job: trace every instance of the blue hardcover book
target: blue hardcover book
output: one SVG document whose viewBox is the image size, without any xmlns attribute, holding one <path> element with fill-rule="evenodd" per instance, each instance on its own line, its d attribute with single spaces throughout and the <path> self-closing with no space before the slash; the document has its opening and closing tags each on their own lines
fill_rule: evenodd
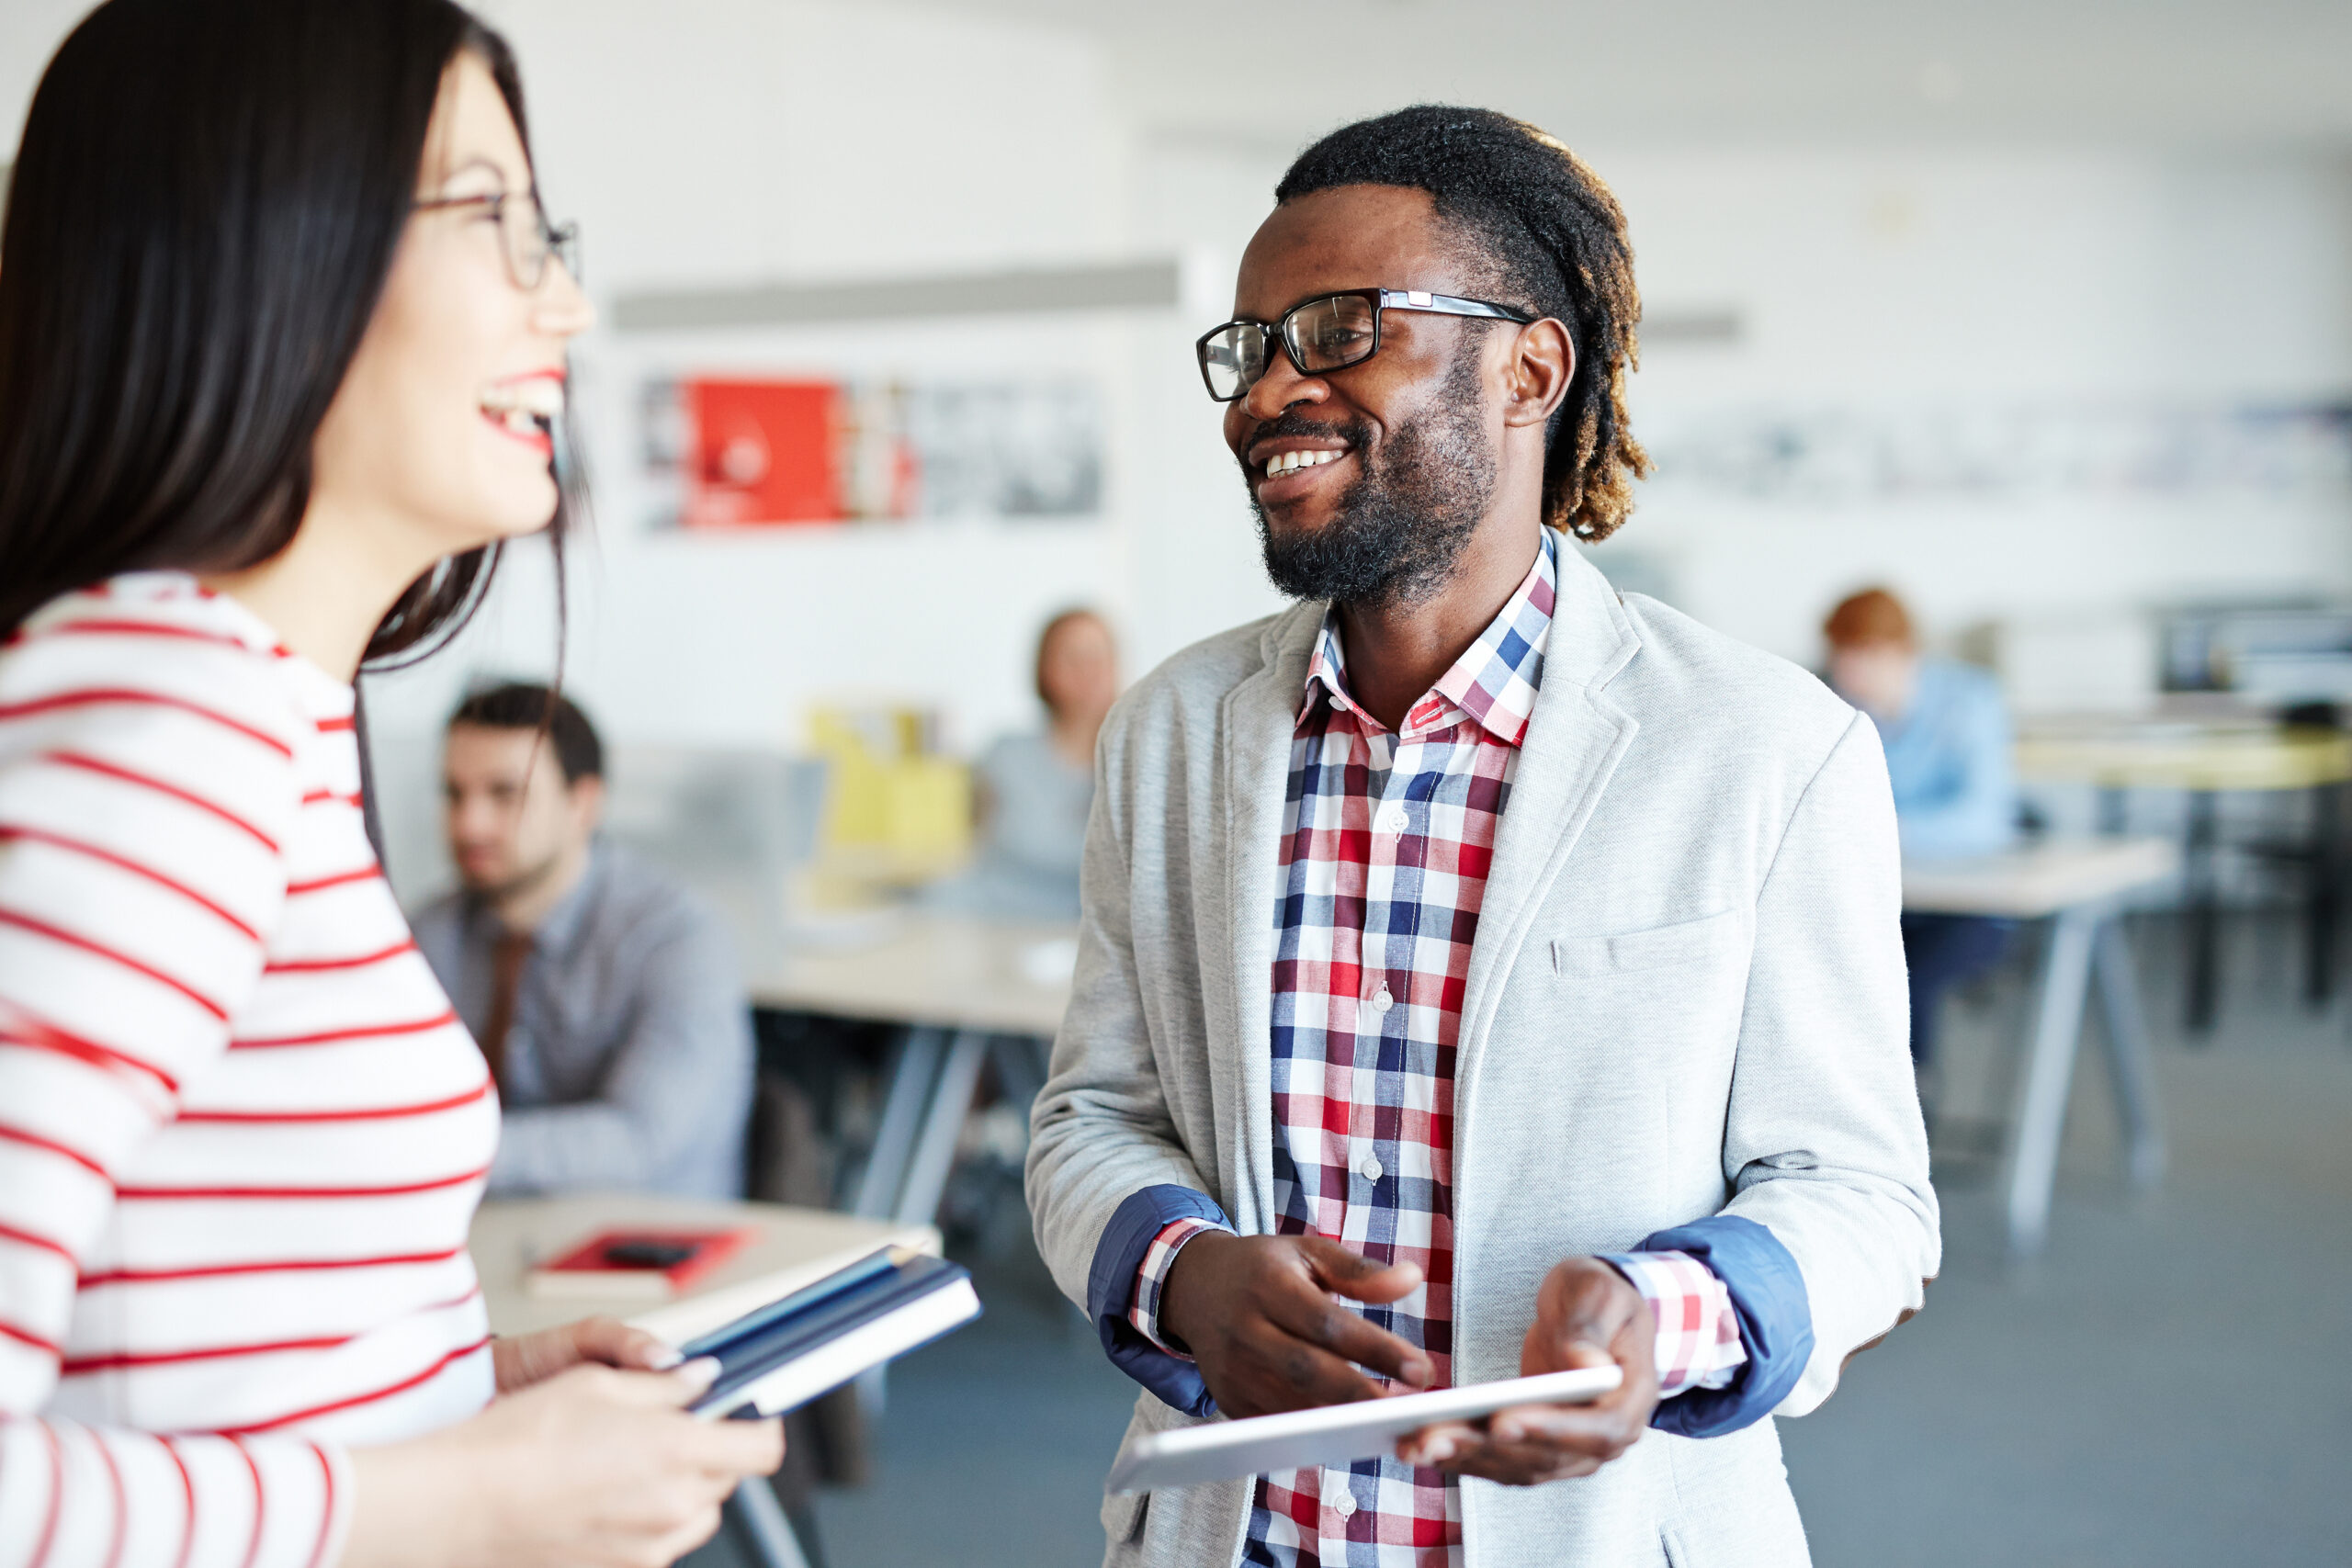
<svg viewBox="0 0 2352 1568">
<path fill-rule="evenodd" d="M 795 1408 L 867 1371 L 942 1337 L 980 1315 L 981 1307 L 966 1269 L 933 1257 L 886 1249 L 680 1347 L 686 1358 L 716 1357 L 721 1368 L 713 1384 L 690 1408 L 710 1417 L 741 1413 L 769 1416 Z"/>
</svg>

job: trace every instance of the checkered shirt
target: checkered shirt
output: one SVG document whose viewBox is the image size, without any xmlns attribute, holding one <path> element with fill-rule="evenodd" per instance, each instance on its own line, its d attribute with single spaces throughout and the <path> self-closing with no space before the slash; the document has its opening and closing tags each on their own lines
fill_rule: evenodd
<svg viewBox="0 0 2352 1568">
<path fill-rule="evenodd" d="M 1436 1387 L 1449 1385 L 1453 1337 L 1451 1190 L 1455 1055 L 1463 991 L 1495 837 L 1540 681 L 1555 595 L 1557 539 L 1547 530 L 1535 565 L 1501 613 L 1391 734 L 1349 696 L 1338 617 L 1326 616 L 1295 728 L 1281 859 L 1284 877 L 1271 1017 L 1276 1233 L 1331 1237 L 1381 1263 L 1416 1262 L 1426 1282 L 1396 1303 L 1354 1308 L 1430 1357 Z M 1258 1480 L 1243 1562 L 1282 1568 L 1457 1568 L 1462 1560 L 1459 1487 L 1441 1472 L 1385 1457 Z M 1746 1359 L 1727 1292 L 1708 1268 L 1684 1253 L 1669 1252 L 1610 1258 L 1654 1306 L 1662 1390 L 1722 1386 Z M 1154 1344 L 1181 1355 L 1158 1331 L 1160 1289 L 1181 1247 L 1210 1224 L 1186 1218 L 1160 1230 L 1142 1261 L 1128 1318 Z"/>
</svg>

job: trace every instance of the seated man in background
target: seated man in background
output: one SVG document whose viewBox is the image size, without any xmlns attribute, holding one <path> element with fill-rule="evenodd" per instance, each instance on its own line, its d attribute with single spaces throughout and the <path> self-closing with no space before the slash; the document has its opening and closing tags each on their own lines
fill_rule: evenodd
<svg viewBox="0 0 2352 1568">
<path fill-rule="evenodd" d="M 980 758 L 977 767 L 979 852 L 971 872 L 939 888 L 933 901 L 944 906 L 1020 919 L 1075 920 L 1080 913 L 1079 876 L 1087 821 L 1092 799 L 1094 749 L 1102 723 L 1119 691 L 1116 648 L 1107 621 L 1091 609 L 1075 608 L 1056 615 L 1040 632 L 1034 684 L 1048 720 L 1042 732 L 1027 731 L 999 737 Z"/>
<path fill-rule="evenodd" d="M 446 829 L 461 888 L 416 916 L 416 941 L 483 1051 L 497 1081 L 505 1114 L 489 1190 L 496 1194 L 622 1189 L 713 1198 L 740 1196 L 754 1064 L 747 1002 L 730 944 L 717 916 L 693 896 L 597 834 L 604 799 L 602 743 L 582 710 L 543 685 L 509 683 L 469 696 L 450 719 L 445 748 Z"/>
<path fill-rule="evenodd" d="M 1909 860 L 1994 853 L 2013 838 L 2018 807 L 2008 715 L 1998 683 L 1990 673 L 1956 660 L 1923 657 L 1910 615 L 1897 597 L 1883 588 L 1870 588 L 1842 600 L 1824 623 L 1830 685 L 1871 719 L 1879 731 L 1893 789 L 1902 852 Z M 1932 1058 L 1936 1009 L 1945 990 L 1992 965 L 2005 950 L 2011 922 L 1988 917 L 1905 912 L 1901 928 L 1910 976 L 1910 1043 L 1914 1061 L 1925 1066 Z"/>
</svg>

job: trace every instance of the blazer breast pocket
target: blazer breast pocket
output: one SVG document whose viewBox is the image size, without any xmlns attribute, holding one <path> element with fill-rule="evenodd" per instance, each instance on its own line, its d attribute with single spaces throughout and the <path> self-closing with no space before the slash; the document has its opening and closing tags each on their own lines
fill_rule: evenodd
<svg viewBox="0 0 2352 1568">
<path fill-rule="evenodd" d="M 1600 979 L 1614 976 L 1730 962 L 1740 954 L 1746 928 L 1736 908 L 1693 920 L 1623 933 L 1555 938 L 1551 945 L 1555 972 L 1566 979 Z"/>
</svg>

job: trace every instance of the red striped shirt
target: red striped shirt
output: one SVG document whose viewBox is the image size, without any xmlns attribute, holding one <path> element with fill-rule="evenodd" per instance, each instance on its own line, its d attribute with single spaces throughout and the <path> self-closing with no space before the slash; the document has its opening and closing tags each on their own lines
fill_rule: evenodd
<svg viewBox="0 0 2352 1568">
<path fill-rule="evenodd" d="M 49 605 L 0 649 L 0 1540 L 37 1545 L 35 1558 L 157 1568 L 318 1568 L 336 1551 L 348 1506 L 346 1445 L 397 1440 L 462 1419 L 492 1393 L 486 1327 L 464 1235 L 496 1141 L 497 1103 L 481 1058 L 415 947 L 362 831 L 352 691 L 292 653 L 243 607 L 174 573 L 129 576 Z"/>
</svg>

